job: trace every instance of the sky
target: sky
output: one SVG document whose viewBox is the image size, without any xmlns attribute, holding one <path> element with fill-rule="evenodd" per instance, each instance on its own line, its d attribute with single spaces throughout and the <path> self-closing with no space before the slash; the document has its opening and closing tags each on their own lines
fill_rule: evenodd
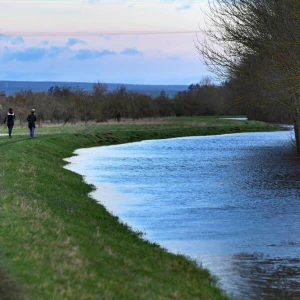
<svg viewBox="0 0 300 300">
<path fill-rule="evenodd" d="M 195 46 L 196 39 L 201 37 L 199 29 L 203 22 L 203 10 L 207 9 L 207 0 L 50 0 L 0 0 L 0 80 L 90 82 L 144 84 L 161 84 L 166 85 L 199 83 L 203 77 L 214 75 L 207 71 Z"/>
</svg>

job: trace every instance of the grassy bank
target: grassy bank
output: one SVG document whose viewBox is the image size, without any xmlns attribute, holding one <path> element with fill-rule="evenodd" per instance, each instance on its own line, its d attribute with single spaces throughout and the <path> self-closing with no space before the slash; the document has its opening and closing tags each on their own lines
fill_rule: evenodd
<svg viewBox="0 0 300 300">
<path fill-rule="evenodd" d="M 13 138 L 0 137 L 0 216 L 1 220 L 0 233 L 0 299 L 167 299 L 227 299 L 214 285 L 214 281 L 209 273 L 184 257 L 168 253 L 156 245 L 143 241 L 139 235 L 120 223 L 101 206 L 87 196 L 92 188 L 83 182 L 81 176 L 63 169 L 63 158 L 71 156 L 73 151 L 78 148 L 130 142 L 139 140 L 236 132 L 275 130 L 277 128 L 261 123 L 235 123 L 227 122 L 203 124 L 204 120 L 198 119 L 169 124 L 131 124 L 55 127 L 37 128 L 37 139 L 29 140 L 26 129 L 17 129 L 13 131 Z"/>
</svg>

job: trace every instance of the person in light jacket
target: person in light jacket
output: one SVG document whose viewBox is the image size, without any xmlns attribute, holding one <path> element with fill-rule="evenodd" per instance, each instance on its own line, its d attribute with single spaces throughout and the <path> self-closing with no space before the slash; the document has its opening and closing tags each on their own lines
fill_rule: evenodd
<svg viewBox="0 0 300 300">
<path fill-rule="evenodd" d="M 4 125 L 6 122 L 8 129 L 9 138 L 11 138 L 12 130 L 14 126 L 15 115 L 12 108 L 9 108 L 9 110 L 4 120 Z"/>
<path fill-rule="evenodd" d="M 35 115 L 35 109 L 33 109 L 31 110 L 31 114 L 29 114 L 27 118 L 29 130 L 30 139 L 34 138 L 35 128 L 35 123 L 37 119 Z"/>
</svg>

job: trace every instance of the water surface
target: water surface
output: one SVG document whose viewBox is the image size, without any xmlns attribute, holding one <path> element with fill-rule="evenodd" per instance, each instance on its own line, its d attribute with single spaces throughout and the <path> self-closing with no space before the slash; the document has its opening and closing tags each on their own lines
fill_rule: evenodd
<svg viewBox="0 0 300 300">
<path fill-rule="evenodd" d="M 300 160 L 292 154 L 291 132 L 274 132 L 272 133 L 253 133 L 147 141 L 122 145 L 76 150 L 78 155 L 67 160 L 72 163 L 66 168 L 84 175 L 87 182 L 95 185 L 97 189 L 92 196 L 128 224 L 146 233 L 145 237 L 176 253 L 182 253 L 195 258 L 219 278 L 221 287 L 239 299 L 300 299 Z"/>
</svg>

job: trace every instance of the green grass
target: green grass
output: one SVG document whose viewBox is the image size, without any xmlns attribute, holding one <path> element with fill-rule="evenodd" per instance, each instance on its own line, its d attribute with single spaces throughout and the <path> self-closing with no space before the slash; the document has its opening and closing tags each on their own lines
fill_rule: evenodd
<svg viewBox="0 0 300 300">
<path fill-rule="evenodd" d="M 88 126 L 80 125 L 72 125 L 68 124 L 64 126 L 49 126 L 45 125 L 37 129 L 40 135 L 45 134 L 64 134 L 69 133 L 73 134 L 77 133 L 94 134 L 104 134 L 114 132 L 118 132 L 118 133 L 130 131 L 134 132 L 147 131 L 148 138 L 151 137 L 151 132 L 162 131 L 169 132 L 170 136 L 165 136 L 165 138 L 174 136 L 193 135 L 204 135 L 219 134 L 241 132 L 271 131 L 276 130 L 283 130 L 282 128 L 266 123 L 258 121 L 245 121 L 225 119 L 210 116 L 202 117 L 197 116 L 193 117 L 175 117 L 163 118 L 145 119 L 133 121 L 126 120 L 119 123 L 109 123 L 89 124 Z M 23 134 L 28 134 L 28 129 L 26 125 L 21 128 L 17 125 L 14 130 L 14 134 L 20 135 Z M 5 125 L 0 128 L 0 134 L 8 133 Z"/>
<path fill-rule="evenodd" d="M 223 126 L 201 126 L 183 124 L 179 125 L 144 125 L 70 126 L 51 128 L 36 128 L 37 138 L 29 141 L 27 128 L 14 130 L 12 139 L 0 137 L 0 277 L 0 298 L 7 299 L 156 299 L 228 299 L 215 285 L 215 281 L 207 270 L 203 270 L 194 262 L 185 257 L 169 253 L 157 245 L 144 241 L 139 234 L 119 222 L 118 218 L 108 213 L 106 209 L 87 196 L 93 188 L 83 182 L 82 177 L 63 168 L 64 164 L 63 158 L 72 156 L 72 152 L 78 148 L 123 143 L 141 140 L 206 134 L 229 133 L 234 131 L 260 131 L 273 130 L 277 128 L 260 123 L 250 123 L 239 128 L 230 124 Z"/>
</svg>

